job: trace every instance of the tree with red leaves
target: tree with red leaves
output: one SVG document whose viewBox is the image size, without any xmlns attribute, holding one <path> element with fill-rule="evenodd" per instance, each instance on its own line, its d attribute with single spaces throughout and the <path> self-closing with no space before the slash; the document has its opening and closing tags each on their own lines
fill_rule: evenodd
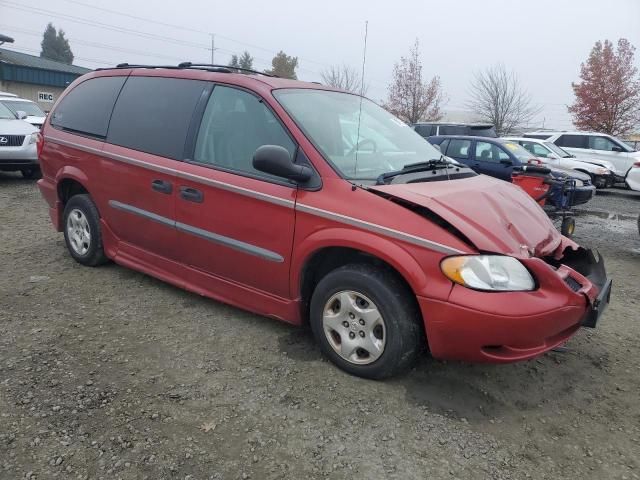
<svg viewBox="0 0 640 480">
<path fill-rule="evenodd" d="M 429 120 L 436 121 L 442 118 L 441 106 L 445 98 L 442 89 L 439 77 L 435 76 L 428 82 L 423 82 L 422 69 L 422 64 L 420 60 L 419 43 L 417 39 L 408 57 L 401 57 L 400 62 L 394 66 L 393 79 L 388 88 L 388 97 L 383 107 L 407 123 L 415 123 L 421 120 Z"/>
<path fill-rule="evenodd" d="M 634 47 L 625 38 L 618 40 L 617 51 L 611 41 L 596 42 L 586 62 L 581 65 L 580 83 L 572 83 L 576 101 L 567 109 L 573 118 L 574 125 L 581 130 L 590 130 L 615 135 L 621 135 L 634 129 L 640 122 L 640 77 L 638 77 L 638 70 L 634 65 Z"/>
</svg>

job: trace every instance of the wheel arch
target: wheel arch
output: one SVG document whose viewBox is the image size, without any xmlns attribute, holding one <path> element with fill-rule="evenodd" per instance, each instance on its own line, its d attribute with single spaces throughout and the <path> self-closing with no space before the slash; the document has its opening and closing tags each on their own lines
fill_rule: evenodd
<svg viewBox="0 0 640 480">
<path fill-rule="evenodd" d="M 298 261 L 294 261 L 292 267 L 292 283 L 294 298 L 300 298 L 300 314 L 303 322 L 307 322 L 311 296 L 318 282 L 328 273 L 340 266 L 350 263 L 360 263 L 377 265 L 388 270 L 398 278 L 414 298 L 426 288 L 427 276 L 416 260 L 409 252 L 393 242 L 377 235 L 340 228 L 321 230 L 306 239 L 298 250 Z"/>
</svg>

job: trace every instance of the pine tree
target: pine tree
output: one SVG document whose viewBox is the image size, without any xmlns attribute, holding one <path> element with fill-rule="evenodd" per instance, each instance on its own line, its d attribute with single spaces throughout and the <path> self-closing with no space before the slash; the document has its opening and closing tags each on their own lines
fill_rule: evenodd
<svg viewBox="0 0 640 480">
<path fill-rule="evenodd" d="M 253 58 L 249 53 L 248 51 L 244 51 L 240 58 L 239 59 L 239 67 L 250 70 L 254 69 L 253 68 Z"/>
<path fill-rule="evenodd" d="M 268 70 L 265 70 L 265 73 L 277 76 L 282 78 L 297 79 L 297 76 L 295 70 L 298 65 L 298 58 L 286 55 L 282 50 L 272 59 L 272 69 Z"/>
<path fill-rule="evenodd" d="M 56 31 L 55 27 L 49 22 L 43 34 L 43 39 L 41 43 L 41 50 L 40 57 L 72 65 L 74 57 L 68 41 L 63 30 Z"/>
</svg>

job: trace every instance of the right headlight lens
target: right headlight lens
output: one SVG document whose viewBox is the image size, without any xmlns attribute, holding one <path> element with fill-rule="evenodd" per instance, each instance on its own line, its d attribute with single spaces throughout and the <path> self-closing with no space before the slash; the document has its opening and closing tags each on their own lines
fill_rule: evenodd
<svg viewBox="0 0 640 480">
<path fill-rule="evenodd" d="M 472 255 L 468 256 L 462 256 L 448 257 L 441 262 L 441 269 L 445 276 L 454 282 L 472 289 L 491 291 L 530 291 L 535 289 L 535 281 L 529 272 L 520 261 L 512 257 L 496 255 Z"/>
</svg>

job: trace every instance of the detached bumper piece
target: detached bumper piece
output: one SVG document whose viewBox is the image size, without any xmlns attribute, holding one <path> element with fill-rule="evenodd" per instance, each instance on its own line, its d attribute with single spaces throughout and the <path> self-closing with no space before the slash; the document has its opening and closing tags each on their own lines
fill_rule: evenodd
<svg viewBox="0 0 640 480">
<path fill-rule="evenodd" d="M 562 261 L 562 264 L 569 266 L 588 280 L 595 287 L 592 291 L 584 293 L 588 303 L 588 308 L 581 322 L 581 326 L 591 328 L 595 328 L 599 319 L 609 304 L 612 286 L 612 280 L 607 277 L 604 260 L 597 252 L 582 248 L 578 248 L 580 249 L 567 251 Z M 566 277 L 565 282 L 575 291 L 580 290 L 580 282 L 571 277 Z"/>
</svg>

